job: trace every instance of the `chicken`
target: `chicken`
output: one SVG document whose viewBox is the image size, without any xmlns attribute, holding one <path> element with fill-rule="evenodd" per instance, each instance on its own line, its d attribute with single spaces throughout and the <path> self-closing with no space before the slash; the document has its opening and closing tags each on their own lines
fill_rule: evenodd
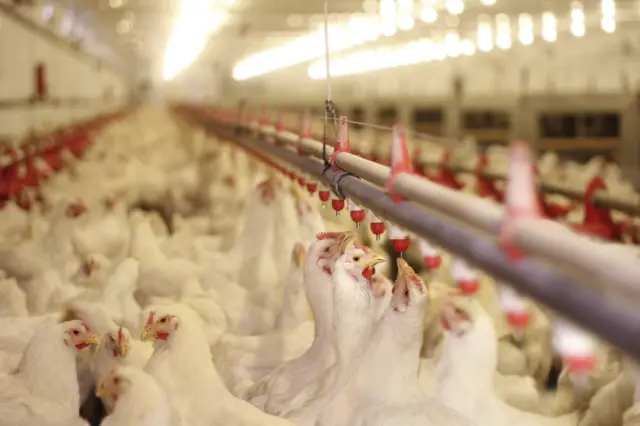
<svg viewBox="0 0 640 426">
<path fill-rule="evenodd" d="M 494 388 L 494 373 L 497 367 L 497 341 L 493 324 L 478 302 L 465 296 L 453 296 L 444 301 L 442 307 L 442 322 L 447 331 L 442 355 L 437 368 L 436 396 L 442 403 L 483 424 L 490 424 L 495 426 L 516 424 L 521 425 L 542 426 L 559 425 L 568 426 L 577 425 L 579 415 L 575 412 L 564 416 L 552 417 L 521 411 L 508 405 L 496 396 Z"/>
<path fill-rule="evenodd" d="M 299 426 L 314 425 L 329 405 L 349 381 L 366 354 L 368 343 L 378 326 L 380 319 L 387 308 L 391 290 L 389 283 L 385 280 L 375 279 L 375 265 L 385 262 L 385 257 L 373 253 L 368 247 L 355 244 L 336 260 L 332 277 L 333 285 L 333 327 L 335 331 L 334 343 L 336 354 L 336 362 L 317 379 L 300 392 L 290 403 L 288 410 L 280 415 L 292 420 Z"/>
<path fill-rule="evenodd" d="M 0 377 L 0 416 L 3 426 L 18 426 L 47 424 L 76 418 L 80 408 L 78 385 L 75 372 L 75 354 L 90 345 L 99 343 L 99 338 L 83 322 L 75 320 L 56 325 L 44 325 L 37 330 L 26 348 L 19 366 L 12 374 Z"/>
<path fill-rule="evenodd" d="M 308 306 L 306 297 L 303 290 L 303 267 L 306 255 L 306 247 L 300 243 L 296 243 L 293 248 L 291 255 L 291 261 L 288 274 L 285 281 L 282 309 L 276 319 L 276 328 L 285 330 L 294 328 L 298 326 L 308 318 Z"/>
<path fill-rule="evenodd" d="M 268 413 L 277 413 L 283 410 L 294 396 L 298 394 L 300 390 L 319 377 L 327 368 L 335 362 L 335 355 L 332 343 L 334 333 L 332 324 L 333 308 L 333 298 L 331 284 L 331 276 L 335 260 L 344 252 L 347 243 L 353 239 L 354 235 L 350 233 L 323 233 L 317 235 L 317 241 L 310 246 L 303 267 L 303 279 L 305 290 L 315 321 L 314 339 L 310 348 L 301 356 L 282 365 L 271 373 L 261 379 L 248 389 L 244 398 L 256 406 L 263 409 Z"/>
<path fill-rule="evenodd" d="M 435 425 L 473 425 L 471 421 L 432 398 L 425 397 L 419 387 L 416 372 L 418 368 L 424 313 L 429 295 L 429 289 L 403 258 L 397 258 L 398 274 L 388 309 L 367 349 L 368 354 L 350 383 L 334 402 L 334 409 L 331 417 L 325 416 L 322 420 L 322 425 L 358 425 L 377 426 L 403 424 L 420 426 Z"/>
<path fill-rule="evenodd" d="M 139 369 L 134 367 L 119 366 L 112 369 L 101 383 L 97 391 L 99 397 L 117 402 L 111 414 L 102 421 L 101 426 L 172 426 L 171 420 L 170 403 L 165 393 L 162 389 L 150 375 Z"/>
<path fill-rule="evenodd" d="M 160 385 L 166 393 L 172 407 L 172 423 L 180 425 L 201 426 L 222 422 L 230 426 L 246 426 L 254 424 L 269 425 L 291 425 L 290 422 L 263 413 L 249 404 L 231 395 L 220 379 L 210 358 L 210 354 L 202 324 L 195 313 L 184 305 L 174 304 L 150 312 L 141 340 L 155 339 L 155 349 L 145 369 Z"/>
<path fill-rule="evenodd" d="M 114 324 L 101 338 L 101 344 L 90 362 L 94 380 L 96 384 L 102 383 L 111 370 L 117 366 L 131 366 L 138 369 L 143 369 L 148 361 L 153 351 L 152 346 L 148 343 L 134 340 L 127 329 L 122 327 L 118 327 Z M 108 395 L 102 398 L 108 413 L 113 409 L 113 402 Z"/>
</svg>

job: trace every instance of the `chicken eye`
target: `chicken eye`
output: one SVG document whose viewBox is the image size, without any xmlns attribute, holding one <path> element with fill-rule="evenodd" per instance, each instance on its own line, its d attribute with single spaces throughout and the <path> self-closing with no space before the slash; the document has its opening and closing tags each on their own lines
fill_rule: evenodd
<svg viewBox="0 0 640 426">
<path fill-rule="evenodd" d="M 359 262 L 360 258 L 359 256 L 355 256 L 351 259 L 355 262 Z"/>
<path fill-rule="evenodd" d="M 75 335 L 79 335 L 79 330 L 75 329 L 73 331 L 74 336 Z"/>
<path fill-rule="evenodd" d="M 332 250 L 331 249 L 330 247 L 326 247 L 324 250 L 324 253 L 328 253 Z"/>
<path fill-rule="evenodd" d="M 161 318 L 160 323 L 166 323 L 167 320 L 166 317 L 162 317 L 164 318 Z"/>
<path fill-rule="evenodd" d="M 114 384 L 117 385 L 120 383 L 120 379 L 119 377 L 115 377 L 114 380 Z"/>
</svg>

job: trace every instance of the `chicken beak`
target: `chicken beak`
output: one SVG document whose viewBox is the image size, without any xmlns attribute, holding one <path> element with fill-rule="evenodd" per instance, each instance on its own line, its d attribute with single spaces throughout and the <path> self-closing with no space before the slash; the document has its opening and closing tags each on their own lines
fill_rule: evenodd
<svg viewBox="0 0 640 426">
<path fill-rule="evenodd" d="M 155 329 L 152 327 L 148 326 L 146 327 L 145 327 L 142 333 L 141 338 L 142 341 L 147 341 L 155 339 L 155 334 L 156 336 Z"/>
<path fill-rule="evenodd" d="M 96 396 L 101 398 L 109 395 L 109 391 L 105 385 L 103 384 L 97 389 L 96 394 Z"/>
<path fill-rule="evenodd" d="M 384 263 L 386 260 L 386 258 L 380 255 L 375 254 L 377 255 L 374 255 L 369 259 L 364 262 L 364 265 L 365 269 L 368 268 L 372 268 L 381 263 Z"/>
<path fill-rule="evenodd" d="M 96 334 L 95 333 L 91 333 L 87 336 L 86 341 L 86 343 L 89 344 L 99 345 L 101 341 L 100 337 Z"/>
<path fill-rule="evenodd" d="M 128 345 L 124 342 L 123 342 L 119 345 L 118 346 L 120 354 L 123 358 L 125 357 L 128 351 Z"/>
<path fill-rule="evenodd" d="M 408 276 L 409 274 L 414 272 L 410 265 L 404 259 L 399 257 L 397 259 L 398 275 L 399 279 L 400 277 L 404 278 Z"/>
<path fill-rule="evenodd" d="M 305 261 L 306 256 L 306 252 L 304 250 L 300 250 L 297 254 L 297 266 L 299 269 L 302 268 L 303 265 Z"/>
</svg>

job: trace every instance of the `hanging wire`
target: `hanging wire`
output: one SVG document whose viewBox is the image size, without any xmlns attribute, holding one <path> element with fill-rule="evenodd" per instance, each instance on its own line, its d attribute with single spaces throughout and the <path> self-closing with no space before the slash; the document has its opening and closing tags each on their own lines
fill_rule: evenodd
<svg viewBox="0 0 640 426">
<path fill-rule="evenodd" d="M 322 143 L 322 159 L 324 163 L 325 169 L 331 167 L 327 157 L 326 149 L 327 145 L 327 131 L 329 116 L 330 114 L 332 118 L 336 140 L 338 131 L 337 120 L 335 105 L 332 100 L 331 82 L 330 73 L 330 60 L 329 37 L 329 25 L 328 0 L 324 0 L 324 27 L 325 49 L 325 60 L 327 88 L 327 94 L 325 102 L 324 115 L 323 140 Z"/>
</svg>

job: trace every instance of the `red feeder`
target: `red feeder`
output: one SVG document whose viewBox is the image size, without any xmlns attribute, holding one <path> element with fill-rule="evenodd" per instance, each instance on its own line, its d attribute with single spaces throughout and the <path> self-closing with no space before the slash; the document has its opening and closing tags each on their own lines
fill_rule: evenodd
<svg viewBox="0 0 640 426">
<path fill-rule="evenodd" d="M 389 232 L 389 236 L 392 241 L 393 248 L 400 254 L 400 257 L 403 257 L 403 253 L 409 248 L 410 244 L 409 238 L 407 236 L 404 231 L 399 228 L 395 226 L 391 226 Z"/>
<path fill-rule="evenodd" d="M 375 236 L 376 234 L 376 240 L 380 240 L 380 235 L 384 233 L 386 231 L 386 227 L 383 221 L 379 220 L 371 211 L 369 211 L 370 221 L 370 227 L 371 231 Z"/>
<path fill-rule="evenodd" d="M 423 257 L 424 264 L 430 269 L 436 269 L 440 267 L 442 262 L 442 258 L 436 249 L 424 239 L 418 239 L 418 245 L 420 252 Z"/>
<path fill-rule="evenodd" d="M 315 193 L 317 189 L 317 184 L 313 182 L 307 182 L 306 185 L 307 190 L 311 196 L 312 195 L 315 194 Z"/>
<path fill-rule="evenodd" d="M 336 214 L 336 216 L 339 216 L 341 211 L 344 209 L 345 205 L 345 201 L 344 199 L 336 198 L 332 198 L 331 203 L 332 207 Z"/>
<path fill-rule="evenodd" d="M 360 222 L 364 221 L 365 215 L 365 211 L 356 205 L 353 201 L 349 200 L 348 201 L 348 205 L 350 212 L 350 216 L 352 220 L 356 223 L 356 228 L 360 228 Z"/>
<path fill-rule="evenodd" d="M 326 190 L 320 190 L 318 193 L 319 197 L 322 202 L 322 206 L 323 208 L 326 207 L 326 202 L 329 200 L 330 196 L 330 191 Z"/>
<path fill-rule="evenodd" d="M 453 258 L 451 265 L 451 275 L 456 281 L 458 287 L 463 294 L 468 295 L 476 293 L 479 287 L 479 281 L 474 271 L 469 267 L 465 261 L 459 258 Z"/>
<path fill-rule="evenodd" d="M 298 184 L 302 187 L 306 186 L 305 185 L 305 178 L 301 176 L 300 175 L 297 179 Z"/>
<path fill-rule="evenodd" d="M 507 312 L 506 316 L 508 321 L 511 326 L 515 327 L 522 328 L 526 327 L 529 323 L 530 319 L 530 313 L 525 311 L 515 311 L 511 312 Z"/>
</svg>

